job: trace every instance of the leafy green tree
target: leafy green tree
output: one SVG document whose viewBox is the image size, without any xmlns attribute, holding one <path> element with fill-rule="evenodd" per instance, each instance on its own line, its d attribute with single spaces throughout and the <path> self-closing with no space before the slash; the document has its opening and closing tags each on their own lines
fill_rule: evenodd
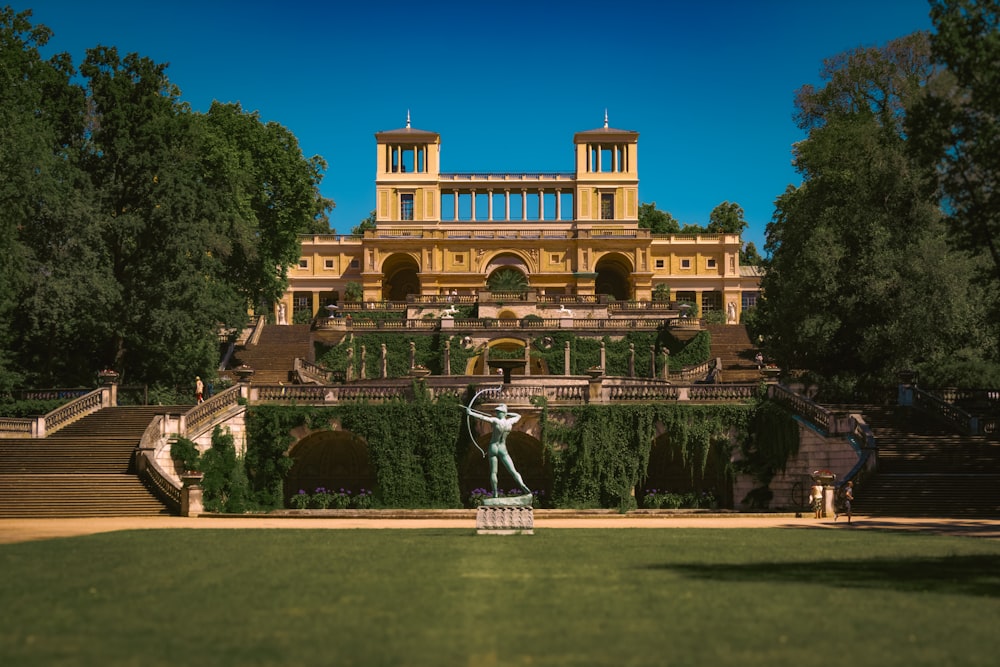
<svg viewBox="0 0 1000 667">
<path fill-rule="evenodd" d="M 204 119 L 212 136 L 210 156 L 214 190 L 228 193 L 227 205 L 221 212 L 225 226 L 224 235 L 232 243 L 225 249 L 227 276 L 245 291 L 248 303 L 257 305 L 278 300 L 287 286 L 287 269 L 298 261 L 300 253 L 299 234 L 329 233 L 328 211 L 334 206 L 332 202 L 318 195 L 318 186 L 326 163 L 318 156 L 307 159 L 302 155 L 295 137 L 284 127 L 274 122 L 263 122 L 256 112 L 244 112 L 239 104 L 225 104 L 214 102 Z"/>
<path fill-rule="evenodd" d="M 914 102 L 931 74 L 927 36 L 915 33 L 878 48 L 857 49 L 824 61 L 823 88 L 803 87 L 796 96 L 797 120 L 809 137 L 796 145 L 795 166 L 803 176 L 803 185 L 789 188 L 777 201 L 777 211 L 767 229 L 767 252 L 759 317 L 769 354 L 784 366 L 814 371 L 823 377 L 880 382 L 892 381 L 895 371 L 918 363 L 937 364 L 954 353 L 955 341 L 963 341 L 976 355 L 983 330 L 983 316 L 972 287 L 973 266 L 944 243 L 944 225 L 929 183 L 929 172 L 916 165 L 906 150 L 902 125 L 907 105 Z"/>
<path fill-rule="evenodd" d="M 38 51 L 51 37 L 50 29 L 30 24 L 31 13 L 0 9 L 0 207 L 0 253 L 0 391 L 15 384 L 90 384 L 99 366 L 114 366 L 127 382 L 186 384 L 194 374 L 206 374 L 218 361 L 217 328 L 245 323 L 249 307 L 273 299 L 285 290 L 287 267 L 299 258 L 298 234 L 329 231 L 326 213 L 334 205 L 317 191 L 325 164 L 319 157 L 304 159 L 293 134 L 276 123 L 266 123 L 235 105 L 214 105 L 207 114 L 193 114 L 166 75 L 166 67 L 133 53 L 121 58 L 114 47 L 91 48 L 77 73 L 66 53 L 42 61 Z"/>
<path fill-rule="evenodd" d="M 21 234 L 31 225 L 45 174 L 49 172 L 53 131 L 47 116 L 35 112 L 44 108 L 41 86 L 37 84 L 39 73 L 51 66 L 42 61 L 38 48 L 47 44 L 51 34 L 48 29 L 30 25 L 31 11 L 16 13 L 9 6 L 0 9 L 0 211 L 0 256 L 3 260 L 0 264 L 0 392 L 8 390 L 21 379 L 13 352 L 16 331 L 11 324 L 17 309 L 19 292 L 29 280 L 27 265 L 29 251 Z"/>
<path fill-rule="evenodd" d="M 741 250 L 740 255 L 740 262 L 742 265 L 753 266 L 759 266 L 763 263 L 763 259 L 760 255 L 755 245 L 752 241 L 748 241 Z"/>
<path fill-rule="evenodd" d="M 52 383 L 57 376 L 67 385 L 93 381 L 97 355 L 96 342 L 104 335 L 99 316 L 111 295 L 102 266 L 100 244 L 94 229 L 89 185 L 79 172 L 79 150 L 85 127 L 85 97 L 82 88 L 70 82 L 75 73 L 65 53 L 43 62 L 37 49 L 47 43 L 52 32 L 43 26 L 31 26 L 29 11 L 16 14 L 8 8 L 0 9 L 0 204 L 3 210 L 0 246 L 4 260 L 0 269 L 0 375 L 0 385 L 13 381 Z"/>
<path fill-rule="evenodd" d="M 747 229 L 748 225 L 745 219 L 742 207 L 735 203 L 726 202 L 721 203 L 712 210 L 710 214 L 710 220 L 706 230 L 708 233 L 719 234 L 741 234 Z"/>
<path fill-rule="evenodd" d="M 911 144 L 920 158 L 937 167 L 940 194 L 953 237 L 961 248 L 987 257 L 991 265 L 990 277 L 993 287 L 994 322 L 1000 318 L 1000 259 L 1000 3 L 996 0 L 931 0 L 931 17 L 937 31 L 931 36 L 932 54 L 936 63 L 946 68 L 927 88 L 927 95 L 915 106 L 906 126 L 913 138 Z M 996 335 L 999 349 L 1000 335 Z"/>
<path fill-rule="evenodd" d="M 646 204 L 640 204 L 638 218 L 638 227 L 648 229 L 654 234 L 670 234 L 680 232 L 680 224 L 672 217 L 670 213 L 657 210 L 655 202 Z"/>
<path fill-rule="evenodd" d="M 351 234 L 356 235 L 362 235 L 367 231 L 374 231 L 376 228 L 376 211 L 372 210 L 370 214 L 351 230 Z"/>
</svg>

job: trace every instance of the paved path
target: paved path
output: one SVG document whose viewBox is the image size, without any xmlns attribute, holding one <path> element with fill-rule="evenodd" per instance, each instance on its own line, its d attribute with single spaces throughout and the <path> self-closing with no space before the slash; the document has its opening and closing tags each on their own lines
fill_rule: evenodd
<svg viewBox="0 0 1000 667">
<path fill-rule="evenodd" d="M 128 517 L 45 519 L 0 519 L 0 544 L 127 530 L 169 529 L 394 529 L 449 528 L 475 530 L 475 513 L 470 511 L 410 512 L 383 511 L 369 514 L 378 518 L 367 518 L 359 513 L 331 516 L 294 514 L 260 516 Z M 798 518 L 791 514 L 778 515 L 634 514 L 567 512 L 539 510 L 535 513 L 535 529 L 610 528 L 758 528 L 864 530 L 874 529 L 956 535 L 1000 539 L 1000 519 L 960 519 L 855 517 L 851 526 L 843 520 Z"/>
</svg>

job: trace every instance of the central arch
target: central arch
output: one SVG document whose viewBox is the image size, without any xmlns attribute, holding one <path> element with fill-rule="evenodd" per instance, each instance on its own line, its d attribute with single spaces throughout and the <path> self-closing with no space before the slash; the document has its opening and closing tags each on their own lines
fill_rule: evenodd
<svg viewBox="0 0 1000 667">
<path fill-rule="evenodd" d="M 410 255 L 403 253 L 395 253 L 386 258 L 382 266 L 383 274 L 383 298 L 392 301 L 406 301 L 408 294 L 420 294 L 419 266 L 416 260 Z"/>
<path fill-rule="evenodd" d="M 610 253 L 601 257 L 595 267 L 597 275 L 595 282 L 595 289 L 598 294 L 604 294 L 612 296 L 616 300 L 625 301 L 631 298 L 631 285 L 632 263 L 630 259 L 621 253 Z"/>
</svg>

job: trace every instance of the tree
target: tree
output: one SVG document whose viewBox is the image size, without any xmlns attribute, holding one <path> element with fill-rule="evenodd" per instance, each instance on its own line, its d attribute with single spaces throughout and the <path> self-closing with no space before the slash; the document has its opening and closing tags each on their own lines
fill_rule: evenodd
<svg viewBox="0 0 1000 667">
<path fill-rule="evenodd" d="M 376 211 L 372 210 L 370 214 L 351 230 L 351 234 L 356 235 L 362 235 L 367 231 L 374 231 L 376 228 Z"/>
<path fill-rule="evenodd" d="M 0 384 L 63 377 L 68 385 L 92 381 L 97 368 L 81 360 L 95 360 L 95 339 L 103 335 L 97 318 L 110 293 L 95 240 L 89 187 L 79 170 L 79 152 L 85 127 L 85 99 L 82 88 L 70 82 L 75 73 L 65 53 L 43 62 L 37 49 L 48 42 L 52 31 L 30 23 L 30 12 L 15 13 L 7 7 L 0 10 L 0 210 L 0 252 L 4 258 L 0 270 Z"/>
<path fill-rule="evenodd" d="M 317 191 L 325 164 L 320 157 L 304 158 L 293 135 L 286 128 L 242 111 L 239 105 L 214 104 L 207 114 L 192 113 L 166 75 L 166 67 L 134 53 L 121 57 L 113 47 L 90 48 L 78 73 L 65 53 L 43 62 L 38 51 L 52 36 L 47 28 L 30 24 L 30 12 L 0 11 L 0 233 L 0 391 L 18 381 L 36 385 L 87 385 L 101 365 L 115 367 L 126 381 L 176 385 L 209 372 L 218 363 L 218 328 L 243 325 L 250 307 L 276 298 L 287 287 L 286 268 L 299 260 L 299 234 L 328 232 L 327 211 L 334 205 Z"/>
<path fill-rule="evenodd" d="M 953 237 L 961 248 L 988 257 L 992 267 L 990 277 L 994 285 L 993 295 L 1000 293 L 1000 3 L 996 0 L 932 0 L 930 13 L 937 32 L 931 36 L 932 55 L 937 63 L 946 67 L 927 89 L 927 94 L 915 107 L 907 123 L 916 155 L 937 168 L 939 191 Z M 992 301 L 1000 316 L 1000 298 Z"/>
<path fill-rule="evenodd" d="M 654 234 L 671 234 L 680 232 L 680 224 L 667 212 L 661 211 L 656 208 L 655 202 L 647 204 L 640 204 L 638 218 L 638 227 L 648 229 Z"/>
<path fill-rule="evenodd" d="M 708 233 L 719 234 L 741 234 L 747 229 L 748 225 L 744 217 L 744 211 L 738 204 L 725 201 L 716 206 L 711 212 L 709 224 L 706 230 Z"/>
<path fill-rule="evenodd" d="M 17 309 L 19 292 L 28 281 L 27 263 L 29 250 L 24 243 L 22 233 L 31 223 L 43 176 L 51 160 L 52 128 L 45 115 L 33 113 L 44 108 L 41 87 L 38 83 L 38 72 L 48 66 L 41 59 L 38 48 L 45 45 L 52 32 L 43 27 L 33 27 L 30 22 L 31 11 L 16 13 L 9 7 L 1 7 L 0 12 L 0 211 L 0 256 L 4 257 L 0 265 L 0 393 L 9 390 L 20 378 L 12 351 L 16 333 L 10 323 Z"/>
<path fill-rule="evenodd" d="M 951 354 L 956 341 L 963 341 L 977 355 L 985 318 L 972 291 L 972 265 L 944 244 L 944 225 L 929 183 L 930 172 L 914 162 L 906 150 L 903 122 L 907 105 L 914 103 L 931 74 L 927 35 L 915 34 L 876 48 L 857 49 L 825 61 L 823 75 L 827 82 L 820 90 L 806 85 L 796 93 L 797 120 L 809 137 L 795 146 L 795 166 L 803 176 L 803 185 L 790 188 L 777 199 L 774 218 L 767 228 L 765 248 L 771 256 L 765 261 L 759 317 L 770 355 L 785 367 L 811 370 L 828 379 L 836 376 L 879 383 L 892 381 L 895 371 L 918 364 L 939 363 Z"/>
<path fill-rule="evenodd" d="M 244 290 L 249 305 L 258 305 L 272 302 L 280 298 L 287 286 L 287 269 L 298 262 L 300 254 L 299 234 L 329 233 L 328 211 L 334 206 L 332 202 L 318 195 L 318 186 L 326 166 L 321 157 L 304 158 L 294 135 L 278 123 L 262 121 L 256 112 L 244 112 L 239 104 L 225 104 L 214 102 L 204 120 L 211 137 L 206 160 L 211 168 L 213 190 L 225 192 L 229 195 L 224 206 L 224 236 L 232 242 L 226 250 L 228 276 Z"/>
<path fill-rule="evenodd" d="M 754 266 L 759 266 L 763 263 L 763 259 L 760 255 L 755 245 L 752 241 L 748 241 L 741 250 L 740 255 L 740 261 L 741 265 Z"/>
</svg>

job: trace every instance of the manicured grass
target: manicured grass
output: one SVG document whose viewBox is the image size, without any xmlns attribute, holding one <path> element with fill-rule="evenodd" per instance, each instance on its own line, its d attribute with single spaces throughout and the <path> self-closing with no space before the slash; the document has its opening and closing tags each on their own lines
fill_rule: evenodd
<svg viewBox="0 0 1000 667">
<path fill-rule="evenodd" d="M 539 530 L 535 536 L 478 536 L 471 530 L 164 530 L 136 531 L 0 546 L 0 665 L 27 667 L 35 665 L 372 666 L 611 665 L 782 666 L 995 665 L 1000 651 L 1000 542 L 981 539 L 883 533 L 868 530 L 710 529 Z"/>
</svg>

